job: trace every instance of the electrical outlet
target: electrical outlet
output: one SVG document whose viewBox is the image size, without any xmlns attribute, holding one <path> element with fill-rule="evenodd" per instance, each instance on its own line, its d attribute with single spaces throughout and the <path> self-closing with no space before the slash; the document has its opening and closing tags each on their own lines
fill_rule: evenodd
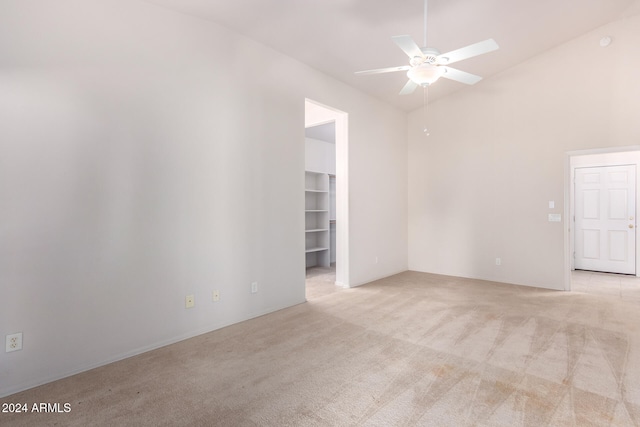
<svg viewBox="0 0 640 427">
<path fill-rule="evenodd" d="M 212 299 L 215 303 L 216 302 L 220 300 L 220 294 L 219 290 L 214 290 L 212 294 Z"/>
<path fill-rule="evenodd" d="M 501 264 L 501 258 L 496 258 L 495 263 L 498 266 L 502 265 Z"/>
<path fill-rule="evenodd" d="M 258 291 L 258 282 L 252 282 L 251 285 L 251 293 L 257 293 Z"/>
<path fill-rule="evenodd" d="M 195 300 L 194 295 L 187 295 L 185 301 L 185 308 L 193 308 L 195 305 Z"/>
<path fill-rule="evenodd" d="M 6 353 L 15 351 L 22 350 L 22 347 L 23 335 L 20 331 L 20 333 L 11 334 L 6 336 Z"/>
</svg>

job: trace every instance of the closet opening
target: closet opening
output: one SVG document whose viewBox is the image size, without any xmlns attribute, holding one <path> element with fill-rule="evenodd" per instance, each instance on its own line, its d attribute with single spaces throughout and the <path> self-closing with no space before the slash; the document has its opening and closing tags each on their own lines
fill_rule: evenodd
<svg viewBox="0 0 640 427">
<path fill-rule="evenodd" d="M 305 101 L 305 204 L 304 208 L 305 224 L 305 243 L 306 299 L 314 299 L 348 286 L 348 209 L 346 194 L 348 190 L 348 181 L 346 156 L 347 132 L 347 114 L 309 100 Z"/>
</svg>

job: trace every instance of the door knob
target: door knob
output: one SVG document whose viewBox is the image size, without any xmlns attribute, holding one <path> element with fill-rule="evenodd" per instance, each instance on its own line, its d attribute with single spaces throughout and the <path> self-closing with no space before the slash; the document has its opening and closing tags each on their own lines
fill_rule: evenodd
<svg viewBox="0 0 640 427">
<path fill-rule="evenodd" d="M 629 227 L 631 229 L 635 228 L 634 227 L 634 225 L 630 224 Z"/>
</svg>

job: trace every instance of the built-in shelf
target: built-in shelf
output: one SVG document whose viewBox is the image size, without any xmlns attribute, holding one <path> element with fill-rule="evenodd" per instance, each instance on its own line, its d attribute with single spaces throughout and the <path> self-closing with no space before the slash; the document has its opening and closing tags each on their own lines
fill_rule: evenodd
<svg viewBox="0 0 640 427">
<path fill-rule="evenodd" d="M 311 253 L 324 251 L 328 251 L 329 249 L 330 248 L 322 247 L 311 247 L 313 248 L 308 248 L 304 251 L 307 253 Z"/>
<path fill-rule="evenodd" d="M 330 264 L 330 235 L 329 212 L 330 208 L 329 197 L 329 176 L 325 173 L 306 171 L 305 176 L 305 243 L 306 263 L 307 267 L 316 266 L 321 266 L 328 267 Z"/>
</svg>

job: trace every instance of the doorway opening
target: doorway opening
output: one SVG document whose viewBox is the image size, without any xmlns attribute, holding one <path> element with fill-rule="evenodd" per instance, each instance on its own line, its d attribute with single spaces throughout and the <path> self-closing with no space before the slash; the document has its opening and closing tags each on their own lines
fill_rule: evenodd
<svg viewBox="0 0 640 427">
<path fill-rule="evenodd" d="M 565 290 L 571 290 L 591 292 L 602 294 L 608 292 L 620 295 L 620 287 L 632 283 L 634 287 L 638 285 L 640 253 L 638 249 L 637 226 L 637 206 L 640 193 L 640 146 L 609 149 L 586 150 L 567 153 L 565 167 L 566 172 L 565 183 L 565 213 L 566 223 L 565 242 Z"/>
<path fill-rule="evenodd" d="M 305 99 L 305 262 L 307 299 L 318 297 L 349 286 L 348 215 L 348 114 L 311 100 Z"/>
</svg>

